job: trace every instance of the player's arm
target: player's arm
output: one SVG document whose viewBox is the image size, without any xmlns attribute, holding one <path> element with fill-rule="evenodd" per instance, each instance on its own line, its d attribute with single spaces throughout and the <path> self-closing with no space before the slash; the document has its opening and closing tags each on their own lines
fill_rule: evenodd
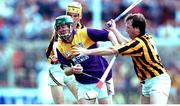
<svg viewBox="0 0 180 106">
<path fill-rule="evenodd" d="M 53 47 L 54 43 L 54 39 L 55 33 L 54 31 L 51 36 L 51 38 L 48 48 L 46 50 L 46 56 L 49 62 L 51 63 L 51 58 L 54 54 Z"/>
<path fill-rule="evenodd" d="M 111 46 L 109 47 L 101 47 L 93 49 L 89 49 L 78 47 L 73 47 L 74 51 L 73 49 L 74 55 L 103 55 L 101 56 L 105 55 L 109 55 L 118 54 L 118 50 L 115 46 Z"/>
<path fill-rule="evenodd" d="M 67 76 L 74 74 L 74 73 L 71 67 L 67 67 L 63 69 L 65 70 L 64 71 Z"/>
<path fill-rule="evenodd" d="M 54 54 L 52 50 L 52 54 L 48 57 L 48 62 L 51 64 L 57 64 L 58 63 L 58 59 Z"/>
<path fill-rule="evenodd" d="M 113 32 L 117 39 L 120 44 L 125 43 L 126 43 L 130 40 L 128 39 L 121 34 L 116 27 L 115 21 L 111 19 L 111 20 L 106 23 L 106 25 L 107 29 L 111 30 Z"/>
<path fill-rule="evenodd" d="M 117 39 L 113 32 L 111 31 L 110 31 L 103 29 L 102 30 L 89 28 L 88 27 L 87 32 L 88 35 L 91 39 L 92 40 L 95 42 L 102 41 L 112 41 L 110 42 L 114 45 L 118 45 L 119 44 Z"/>
<path fill-rule="evenodd" d="M 51 38 L 48 48 L 46 50 L 46 56 L 48 60 L 49 63 L 52 64 L 57 64 L 58 62 L 56 49 L 58 40 L 58 37 L 55 31 L 54 30 L 51 36 Z"/>
<path fill-rule="evenodd" d="M 117 39 L 113 32 L 110 31 L 108 35 L 109 42 L 110 40 L 113 45 L 118 45 L 119 44 Z"/>
<path fill-rule="evenodd" d="M 133 40 L 123 45 L 120 45 L 108 47 L 101 47 L 94 49 L 87 49 L 79 47 L 73 47 L 74 51 L 73 49 L 74 55 L 106 55 L 119 54 L 133 56 L 141 56 L 143 54 L 142 49 L 142 44 L 137 40 Z"/>
<path fill-rule="evenodd" d="M 83 71 L 83 67 L 79 64 L 77 64 L 71 67 L 66 67 L 65 66 L 64 71 L 67 76 L 74 74 L 79 74 Z"/>
</svg>

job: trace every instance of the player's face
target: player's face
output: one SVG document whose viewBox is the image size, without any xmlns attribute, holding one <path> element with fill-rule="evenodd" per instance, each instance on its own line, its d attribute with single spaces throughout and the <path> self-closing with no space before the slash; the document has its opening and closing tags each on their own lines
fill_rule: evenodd
<svg viewBox="0 0 180 106">
<path fill-rule="evenodd" d="M 66 42 L 72 42 L 73 37 L 71 36 L 73 36 L 72 31 L 73 33 L 73 24 L 68 25 L 64 24 L 65 25 L 61 25 L 57 27 L 57 31 L 58 35 L 60 38 L 61 39 Z"/>
<path fill-rule="evenodd" d="M 79 22 L 81 18 L 78 13 L 72 13 L 68 12 L 67 15 L 72 16 L 70 17 L 74 20 L 73 21 L 75 24 Z"/>
<path fill-rule="evenodd" d="M 132 25 L 132 20 L 128 20 L 126 23 L 126 31 L 129 35 L 131 39 L 133 39 L 139 35 L 139 32 L 136 27 L 135 29 Z"/>
<path fill-rule="evenodd" d="M 62 25 L 58 26 L 57 31 L 58 34 L 61 35 L 65 35 L 69 34 L 70 30 L 69 25 L 63 24 L 65 25 Z"/>
</svg>

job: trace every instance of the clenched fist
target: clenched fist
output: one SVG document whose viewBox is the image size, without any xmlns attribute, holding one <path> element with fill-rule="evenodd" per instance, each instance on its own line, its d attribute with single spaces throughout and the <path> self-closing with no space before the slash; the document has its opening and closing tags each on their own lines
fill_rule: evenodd
<svg viewBox="0 0 180 106">
<path fill-rule="evenodd" d="M 83 70 L 83 66 L 82 68 L 81 64 L 76 64 L 76 65 L 72 67 L 73 73 L 76 74 L 81 74 Z"/>
</svg>

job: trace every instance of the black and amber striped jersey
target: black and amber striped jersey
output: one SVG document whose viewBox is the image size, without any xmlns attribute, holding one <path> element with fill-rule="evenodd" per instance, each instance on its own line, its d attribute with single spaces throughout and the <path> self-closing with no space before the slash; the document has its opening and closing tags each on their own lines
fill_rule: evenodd
<svg viewBox="0 0 180 106">
<path fill-rule="evenodd" d="M 58 41 L 58 35 L 54 32 L 56 31 L 54 31 L 51 36 L 51 38 L 48 48 L 46 48 L 46 56 L 48 60 L 49 63 L 53 64 L 57 64 L 57 61 L 52 61 L 51 56 L 55 55 L 55 52 L 57 52 L 53 50 L 53 46 L 55 46 L 54 43 Z M 81 29 L 85 27 L 80 23 L 78 23 L 76 28 L 79 29 Z"/>
<path fill-rule="evenodd" d="M 146 34 L 146 35 L 139 37 L 137 37 L 133 40 L 124 45 L 118 46 L 117 47 L 119 53 L 123 55 L 126 55 L 131 56 L 132 60 L 134 64 L 134 68 L 137 75 L 140 81 L 142 81 L 148 78 L 151 78 L 159 75 L 166 72 L 165 68 L 164 67 L 161 62 L 156 49 L 152 42 L 152 37 L 151 39 L 150 35 Z"/>
</svg>

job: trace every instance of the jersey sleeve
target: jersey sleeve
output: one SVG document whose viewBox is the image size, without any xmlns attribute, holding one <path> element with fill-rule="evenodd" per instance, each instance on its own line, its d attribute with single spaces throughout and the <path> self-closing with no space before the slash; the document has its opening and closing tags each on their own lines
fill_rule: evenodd
<svg viewBox="0 0 180 106">
<path fill-rule="evenodd" d="M 106 29 L 101 30 L 89 28 L 87 28 L 87 33 L 90 38 L 95 42 L 100 41 L 109 41 L 108 37 L 109 31 L 105 30 Z"/>
<path fill-rule="evenodd" d="M 140 42 L 136 40 L 133 40 L 123 45 L 117 46 L 115 47 L 117 48 L 119 53 L 123 55 L 136 56 L 141 56 L 143 53 L 143 49 L 142 51 L 143 48 Z"/>
</svg>

